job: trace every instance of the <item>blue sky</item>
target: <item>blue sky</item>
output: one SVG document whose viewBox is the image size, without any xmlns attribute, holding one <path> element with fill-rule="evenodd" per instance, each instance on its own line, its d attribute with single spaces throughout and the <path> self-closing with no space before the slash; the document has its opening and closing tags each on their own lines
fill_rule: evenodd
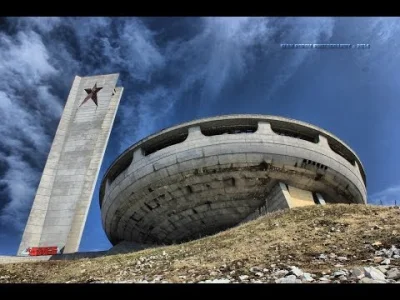
<svg viewBox="0 0 400 300">
<path fill-rule="evenodd" d="M 315 124 L 337 135 L 356 151 L 364 165 L 367 176 L 368 202 L 388 205 L 400 202 L 400 178 L 398 149 L 400 145 L 400 100 L 400 18 L 247 18 L 243 17 L 209 18 L 25 18 L 0 18 L 0 184 L 0 255 L 15 255 L 68 93 L 75 75 L 86 76 L 120 72 L 119 84 L 125 88 L 100 172 L 99 181 L 110 164 L 127 147 L 146 136 L 168 126 L 198 118 L 223 114 L 244 113 L 270 114 L 289 117 Z M 98 181 L 84 232 L 80 251 L 107 250 L 110 246 L 101 226 L 98 200 Z M 281 49 L 281 43 L 331 43 L 370 44 L 370 49 Z"/>
</svg>

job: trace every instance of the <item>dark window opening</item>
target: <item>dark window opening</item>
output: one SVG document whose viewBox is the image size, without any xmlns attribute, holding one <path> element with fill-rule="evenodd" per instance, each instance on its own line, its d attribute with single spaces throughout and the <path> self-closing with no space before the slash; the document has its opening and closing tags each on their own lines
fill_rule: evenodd
<svg viewBox="0 0 400 300">
<path fill-rule="evenodd" d="M 147 208 L 151 211 L 154 209 L 149 205 L 150 204 L 144 203 Z"/>
<path fill-rule="evenodd" d="M 315 161 L 307 160 L 308 159 L 303 159 L 303 161 L 302 166 L 304 167 L 306 165 L 311 165 L 316 166 L 317 169 L 327 170 L 328 168 L 328 167 L 320 163 L 316 163 Z M 295 166 L 296 168 L 297 164 L 297 162 Z"/>
<path fill-rule="evenodd" d="M 133 160 L 133 151 L 131 151 L 128 153 L 119 160 L 117 164 L 113 166 L 108 175 L 108 181 L 109 179 L 110 184 L 122 173 L 130 166 Z"/>
<path fill-rule="evenodd" d="M 332 143 L 334 142 L 328 140 L 328 143 L 332 151 L 343 157 L 345 159 L 351 164 L 354 166 L 355 166 L 355 160 L 353 156 L 347 149 L 345 150 L 336 142 L 337 143 Z"/>
<path fill-rule="evenodd" d="M 156 142 L 150 140 L 148 145 L 146 145 L 142 146 L 144 156 L 147 156 L 160 150 L 166 148 L 170 146 L 184 142 L 187 138 L 188 137 L 188 133 L 186 132 L 184 133 L 178 134 L 167 139 L 166 139 Z"/>
<path fill-rule="evenodd" d="M 273 132 L 277 134 L 282 136 L 286 136 L 300 139 L 308 141 L 314 143 L 318 143 L 319 139 L 319 136 L 317 135 L 310 135 L 300 132 L 294 131 L 287 129 L 279 128 L 271 124 L 271 128 Z"/>
<path fill-rule="evenodd" d="M 356 163 L 357 158 L 356 157 L 351 150 L 350 150 L 345 146 L 336 140 L 333 139 L 328 137 L 328 144 L 333 152 L 334 152 L 341 156 L 354 166 L 356 166 L 357 161 Z M 366 187 L 366 176 L 364 171 L 361 167 L 359 163 L 358 164 L 358 168 L 359 166 L 361 176 Z"/>
<path fill-rule="evenodd" d="M 264 161 L 259 164 L 259 168 L 261 171 L 265 171 L 268 170 L 269 165 L 268 164 L 268 163 Z"/>
<path fill-rule="evenodd" d="M 313 192 L 312 194 L 314 203 L 318 205 L 319 204 L 320 204 L 317 195 L 316 197 L 316 193 Z"/>
<path fill-rule="evenodd" d="M 137 213 L 135 211 L 130 217 L 130 219 L 136 222 L 137 222 L 141 219 L 138 219 L 137 215 L 136 217 Z"/>
<path fill-rule="evenodd" d="M 313 179 L 316 181 L 320 180 L 322 178 L 323 174 L 318 174 L 320 173 L 316 174 L 315 178 Z"/>
<path fill-rule="evenodd" d="M 193 190 L 191 186 L 186 186 L 186 188 L 189 194 L 192 194 L 193 192 Z"/>
<path fill-rule="evenodd" d="M 224 134 L 233 134 L 248 133 L 252 133 L 256 132 L 258 128 L 258 124 L 256 123 L 254 124 L 244 124 L 228 125 L 224 125 L 206 128 L 201 128 L 201 131 L 203 135 L 208 136 L 212 136 Z"/>
<path fill-rule="evenodd" d="M 235 185 L 235 178 L 232 177 L 232 178 L 227 179 L 223 180 L 223 183 L 224 187 L 234 187 Z"/>
</svg>

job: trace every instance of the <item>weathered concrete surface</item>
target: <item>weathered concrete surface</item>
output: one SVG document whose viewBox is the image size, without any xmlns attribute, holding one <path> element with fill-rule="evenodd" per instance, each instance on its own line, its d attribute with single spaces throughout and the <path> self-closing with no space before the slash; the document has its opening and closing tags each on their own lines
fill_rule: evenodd
<svg viewBox="0 0 400 300">
<path fill-rule="evenodd" d="M 27 223 L 17 255 L 29 247 L 46 246 L 58 246 L 65 253 L 76 252 L 78 249 L 98 174 L 123 89 L 115 87 L 119 74 L 84 77 L 76 76 L 68 98 L 55 136 L 48 157 Z M 97 93 L 97 105 L 92 98 L 82 103 L 96 83 L 101 90 Z"/>
<path fill-rule="evenodd" d="M 304 206 L 316 205 L 316 202 L 314 200 L 314 196 L 312 192 L 299 189 L 292 186 L 288 186 L 280 181 L 268 194 L 266 197 L 265 202 L 262 206 L 256 209 L 253 213 L 250 214 L 240 222 L 243 223 L 259 218 L 258 217 L 277 210 L 285 209 Z M 317 199 L 318 204 L 323 204 L 318 201 Z M 322 196 L 320 197 L 323 202 Z"/>
<path fill-rule="evenodd" d="M 100 200 L 103 226 L 111 242 L 115 244 L 124 240 L 140 243 L 158 244 L 178 242 L 209 234 L 236 225 L 265 204 L 266 199 L 272 195 L 277 184 L 281 182 L 291 187 L 294 201 L 289 207 L 311 203 L 311 191 L 328 203 L 366 203 L 365 174 L 360 161 L 350 148 L 330 133 L 309 124 L 284 118 L 255 115 L 240 115 L 236 116 L 224 116 L 194 121 L 170 128 L 144 139 L 131 147 L 120 156 L 109 169 L 102 181 Z M 285 206 L 278 196 L 276 204 L 269 204 L 274 210 Z"/>
<path fill-rule="evenodd" d="M 274 187 L 266 196 L 265 202 L 258 208 L 239 223 L 244 223 L 258 218 L 258 217 L 277 210 L 286 209 L 291 206 L 291 200 L 289 192 L 288 192 L 286 184 L 279 182 Z"/>
<path fill-rule="evenodd" d="M 15 263 L 35 262 L 40 261 L 45 261 L 50 260 L 50 257 L 52 256 L 41 256 L 33 257 L 15 256 L 0 256 L 0 264 Z"/>
<path fill-rule="evenodd" d="M 290 208 L 295 207 L 307 206 L 311 205 L 315 205 L 313 194 L 312 192 L 296 188 L 292 186 L 288 186 L 288 190 L 290 197 Z"/>
</svg>

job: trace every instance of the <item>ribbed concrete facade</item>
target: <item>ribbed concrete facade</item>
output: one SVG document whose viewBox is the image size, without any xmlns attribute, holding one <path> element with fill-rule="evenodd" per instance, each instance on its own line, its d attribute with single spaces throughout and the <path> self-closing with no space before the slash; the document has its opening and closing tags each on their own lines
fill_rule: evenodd
<svg viewBox="0 0 400 300">
<path fill-rule="evenodd" d="M 111 242 L 115 245 L 123 240 L 146 244 L 166 244 L 188 240 L 216 232 L 238 224 L 263 207 L 274 209 L 312 204 L 312 199 L 317 203 L 366 203 L 366 187 L 364 170 L 356 154 L 344 143 L 327 131 L 303 122 L 274 116 L 252 115 L 230 115 L 198 120 L 169 128 L 142 140 L 125 151 L 108 170 L 102 182 L 100 197 L 103 227 Z M 291 198 L 291 206 L 282 194 L 286 190 Z"/>
<path fill-rule="evenodd" d="M 78 249 L 91 201 L 98 174 L 122 92 L 122 88 L 116 88 L 118 74 L 105 75 L 75 78 L 53 141 L 22 239 L 18 252 L 19 256 L 27 247 L 50 246 L 57 246 L 65 253 L 76 252 Z"/>
</svg>

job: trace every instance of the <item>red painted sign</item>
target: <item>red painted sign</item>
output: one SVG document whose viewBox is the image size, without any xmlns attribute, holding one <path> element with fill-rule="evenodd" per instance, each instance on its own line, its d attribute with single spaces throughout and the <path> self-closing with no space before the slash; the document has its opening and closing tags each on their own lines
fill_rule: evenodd
<svg viewBox="0 0 400 300">
<path fill-rule="evenodd" d="M 58 254 L 58 247 L 54 246 L 52 247 L 34 247 L 28 248 L 29 257 L 30 256 L 35 256 L 50 255 L 54 255 Z"/>
</svg>

